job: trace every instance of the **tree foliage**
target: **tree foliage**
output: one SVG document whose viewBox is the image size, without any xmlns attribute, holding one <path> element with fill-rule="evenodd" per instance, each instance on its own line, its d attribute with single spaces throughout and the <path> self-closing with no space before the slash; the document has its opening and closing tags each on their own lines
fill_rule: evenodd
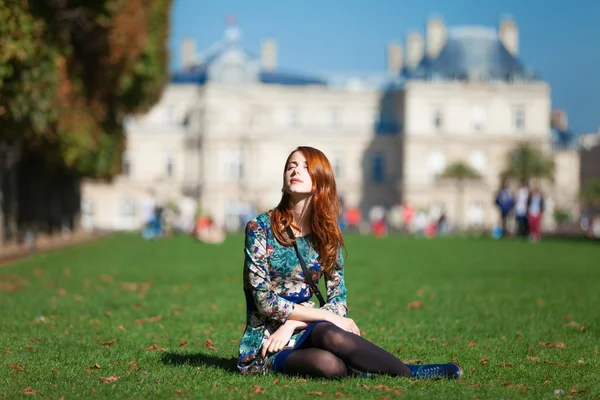
<svg viewBox="0 0 600 400">
<path fill-rule="evenodd" d="M 506 162 L 507 166 L 501 173 L 501 178 L 512 178 L 527 182 L 532 178 L 546 179 L 553 182 L 555 166 L 552 156 L 535 147 L 528 143 L 524 143 L 508 153 Z"/>
<path fill-rule="evenodd" d="M 24 153 L 32 152 L 43 154 L 49 166 L 68 167 L 80 176 L 107 178 L 118 172 L 124 141 L 123 121 L 127 114 L 146 111 L 157 100 L 167 78 L 168 57 L 166 48 L 171 0 L 0 0 L 0 104 L 0 141 L 10 141 L 19 143 Z"/>
<path fill-rule="evenodd" d="M 479 173 L 469 165 L 463 162 L 456 162 L 446 167 L 442 174 L 442 178 L 448 179 L 452 179 L 460 181 L 471 180 L 479 179 L 481 177 Z"/>
<path fill-rule="evenodd" d="M 582 200 L 591 204 L 598 206 L 600 206 L 600 178 L 594 178 L 596 179 L 591 179 L 586 182 L 581 189 L 580 196 Z"/>
</svg>

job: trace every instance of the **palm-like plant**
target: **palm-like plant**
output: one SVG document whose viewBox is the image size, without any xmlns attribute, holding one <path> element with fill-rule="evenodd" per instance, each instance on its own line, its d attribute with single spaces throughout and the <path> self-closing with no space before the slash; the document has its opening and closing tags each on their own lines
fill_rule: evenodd
<svg viewBox="0 0 600 400">
<path fill-rule="evenodd" d="M 456 183 L 457 191 L 457 222 L 462 223 L 464 216 L 464 199 L 465 183 L 469 181 L 473 181 L 481 179 L 481 175 L 469 165 L 461 161 L 450 164 L 444 171 L 441 176 L 444 179 L 452 180 Z"/>
<path fill-rule="evenodd" d="M 584 201 L 588 203 L 592 204 L 600 208 L 600 178 L 592 179 L 585 183 L 581 190 L 580 194 L 580 198 Z"/>
<path fill-rule="evenodd" d="M 507 168 L 501 172 L 501 178 L 512 178 L 527 183 L 532 178 L 546 179 L 553 183 L 555 166 L 552 156 L 545 153 L 532 145 L 527 143 L 523 143 L 513 150 L 508 153 L 507 160 Z"/>
</svg>

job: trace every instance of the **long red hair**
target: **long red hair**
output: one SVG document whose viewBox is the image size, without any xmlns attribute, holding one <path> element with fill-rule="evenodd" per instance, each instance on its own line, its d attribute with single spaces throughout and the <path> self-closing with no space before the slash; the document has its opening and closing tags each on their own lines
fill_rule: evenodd
<svg viewBox="0 0 600 400">
<path fill-rule="evenodd" d="M 303 154 L 307 162 L 309 175 L 312 181 L 312 213 L 310 222 L 312 233 L 312 243 L 320 258 L 320 262 L 326 273 L 330 274 L 336 269 L 342 269 L 337 260 L 338 250 L 344 247 L 344 242 L 338 221 L 341 214 L 341 202 L 338 196 L 334 174 L 330 163 L 324 153 L 317 149 L 305 146 L 300 146 L 290 153 L 286 161 L 283 177 L 285 182 L 285 169 L 292 155 L 297 151 Z M 274 235 L 279 242 L 290 247 L 292 243 L 286 233 L 286 228 L 293 225 L 293 213 L 290 195 L 283 189 L 283 194 L 280 202 L 271 214 L 271 227 Z"/>
</svg>

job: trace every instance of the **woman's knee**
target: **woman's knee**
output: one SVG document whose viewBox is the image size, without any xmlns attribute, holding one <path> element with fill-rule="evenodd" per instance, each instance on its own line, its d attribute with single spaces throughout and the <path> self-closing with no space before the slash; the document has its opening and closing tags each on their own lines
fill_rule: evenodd
<svg viewBox="0 0 600 400">
<path fill-rule="evenodd" d="M 316 366 L 324 378 L 331 379 L 346 377 L 348 374 L 346 364 L 339 358 L 332 353 L 328 352 L 324 352 L 319 354 L 318 360 L 316 360 Z"/>
</svg>

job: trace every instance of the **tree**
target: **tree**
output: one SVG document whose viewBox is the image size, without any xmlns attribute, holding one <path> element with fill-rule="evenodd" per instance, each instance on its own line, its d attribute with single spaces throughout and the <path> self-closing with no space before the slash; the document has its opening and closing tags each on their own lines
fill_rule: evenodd
<svg viewBox="0 0 600 400">
<path fill-rule="evenodd" d="M 524 143 L 508 153 L 506 162 L 507 166 L 501 173 L 501 179 L 509 178 L 518 179 L 519 181 L 528 182 L 532 178 L 546 179 L 552 182 L 554 181 L 554 173 L 555 165 L 552 156 L 547 154 L 528 143 Z"/>
<path fill-rule="evenodd" d="M 168 59 L 166 45 L 169 27 L 169 17 L 172 0 L 97 0 L 93 1 L 75 0 L 0 0 L 0 34 L 2 38 L 0 49 L 0 143 L 18 149 L 21 160 L 8 170 L 0 172 L 0 193 L 5 217 L 13 220 L 13 224 L 0 221 L 2 226 L 18 225 L 20 229 L 41 222 L 48 226 L 60 224 L 58 214 L 78 212 L 78 202 L 66 200 L 77 196 L 81 177 L 109 179 L 119 172 L 124 141 L 123 121 L 127 114 L 143 112 L 156 102 L 167 79 Z M 6 168 L 0 153 L 0 169 Z"/>
<path fill-rule="evenodd" d="M 600 208 L 600 178 L 594 178 L 596 179 L 591 179 L 586 182 L 583 186 L 580 193 L 580 197 L 583 201 L 593 205 Z"/>
<path fill-rule="evenodd" d="M 464 220 L 464 194 L 466 182 L 473 181 L 481 179 L 481 175 L 469 165 L 461 161 L 449 165 L 445 169 L 442 174 L 441 178 L 456 181 L 457 191 L 457 221 L 461 224 Z"/>
</svg>

